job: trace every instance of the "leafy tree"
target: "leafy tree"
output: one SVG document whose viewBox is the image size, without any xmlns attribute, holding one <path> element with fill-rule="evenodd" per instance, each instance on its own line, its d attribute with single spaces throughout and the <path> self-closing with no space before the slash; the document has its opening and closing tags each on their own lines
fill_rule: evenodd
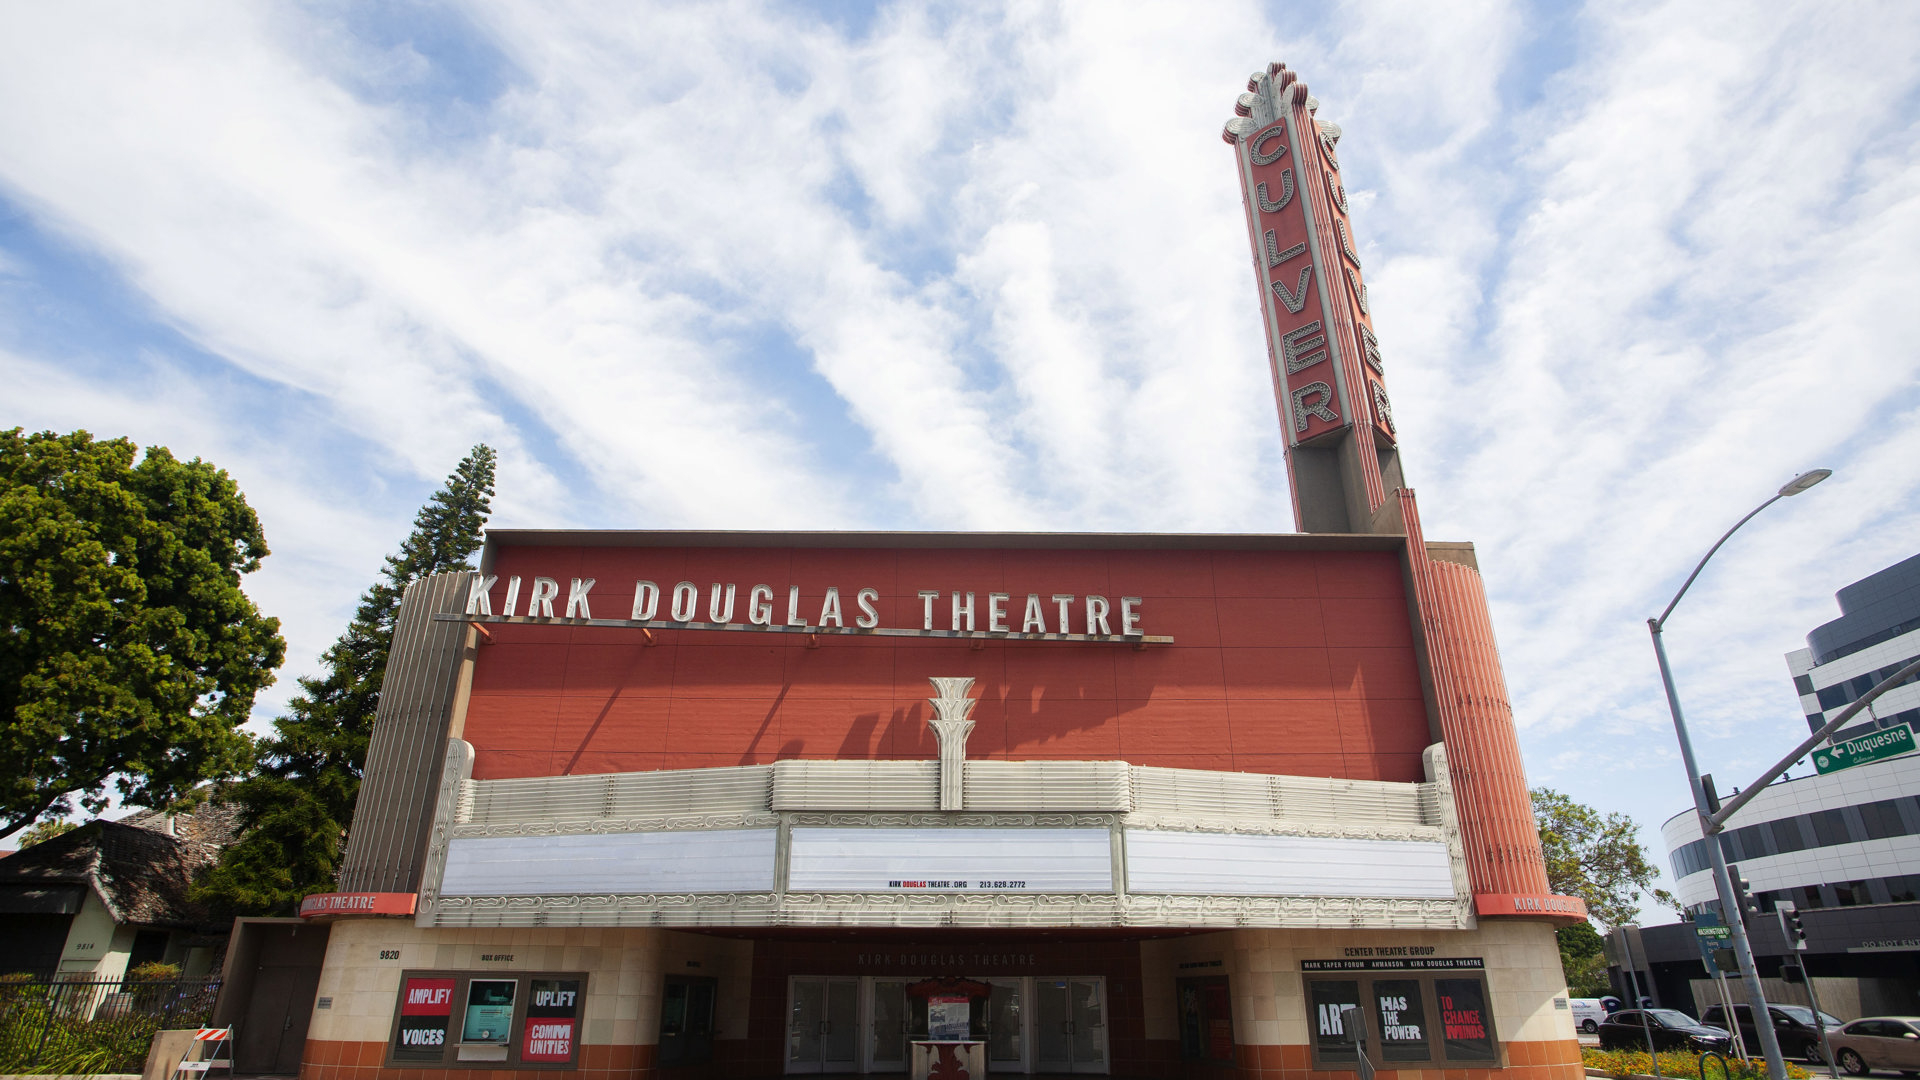
<svg viewBox="0 0 1920 1080">
<path fill-rule="evenodd" d="M 332 888 L 355 804 L 383 680 L 393 628 L 403 591 L 410 582 L 431 574 L 472 568 L 468 559 L 479 550 L 494 484 L 495 452 L 483 444 L 473 448 L 415 518 L 413 529 L 396 555 L 386 558 L 383 576 L 363 595 L 351 624 L 322 657 L 323 673 L 300 679 L 301 692 L 260 747 L 260 761 L 251 774 L 230 786 L 223 797 L 239 805 L 242 836 L 194 887 L 197 898 L 237 913 L 291 913 L 304 895 Z"/>
<path fill-rule="evenodd" d="M 76 823 L 61 819 L 51 819 L 38 822 L 21 833 L 17 839 L 19 849 L 24 849 L 71 831 L 79 827 Z"/>
<path fill-rule="evenodd" d="M 203 781 L 245 767 L 250 743 L 240 728 L 285 653 L 277 621 L 260 614 L 239 583 L 269 553 L 259 521 L 228 473 L 198 459 L 182 463 L 163 447 L 149 447 L 143 457 L 127 438 L 96 441 L 88 432 L 26 434 L 18 428 L 0 434 L 0 762 L 0 836 L 16 831 L 55 809 L 66 812 L 75 800 L 95 813 L 108 807 L 110 784 L 127 803 L 167 807 Z"/>
<path fill-rule="evenodd" d="M 1557 894 L 1580 896 L 1587 904 L 1591 917 L 1609 929 L 1628 923 L 1638 914 L 1638 898 L 1644 893 L 1666 906 L 1676 906 L 1671 894 L 1652 887 L 1658 873 L 1637 837 L 1638 825 L 1623 813 L 1603 814 L 1548 788 L 1536 788 L 1530 792 L 1541 839 L 1549 883 Z"/>
<path fill-rule="evenodd" d="M 1639 828 L 1627 814 L 1604 814 L 1551 789 L 1538 787 L 1529 792 L 1540 834 L 1550 886 L 1558 894 L 1580 896 L 1587 904 L 1590 916 L 1608 930 L 1629 923 L 1638 913 L 1638 899 L 1644 894 L 1678 911 L 1679 905 L 1669 893 L 1652 887 L 1658 873 L 1637 838 Z M 1587 922 L 1556 930 L 1564 972 L 1571 994 L 1588 997 L 1608 992 L 1607 964 L 1600 935 Z"/>
<path fill-rule="evenodd" d="M 1596 997 L 1608 993 L 1610 989 L 1603 940 L 1590 923 L 1582 922 L 1574 925 L 1560 928 L 1555 933 L 1570 993 L 1577 997 Z"/>
</svg>

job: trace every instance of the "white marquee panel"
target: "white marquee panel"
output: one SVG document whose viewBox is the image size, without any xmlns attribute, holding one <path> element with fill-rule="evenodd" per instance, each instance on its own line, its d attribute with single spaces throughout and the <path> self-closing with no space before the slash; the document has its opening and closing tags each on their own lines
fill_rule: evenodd
<svg viewBox="0 0 1920 1080">
<path fill-rule="evenodd" d="M 966 891 L 1048 893 L 1112 892 L 1113 882 L 1110 832 L 1103 828 L 809 828 L 793 828 L 789 862 L 789 890 L 795 892 L 945 892 Z"/>
<path fill-rule="evenodd" d="M 775 889 L 776 829 L 749 829 L 516 837 L 456 838 L 450 841 L 440 893 L 449 896 L 483 896 L 765 892 Z"/>
<path fill-rule="evenodd" d="M 1438 842 L 1371 840 L 1276 835 L 1222 834 L 1128 829 L 1125 834 L 1127 886 L 1130 892 L 1215 895 L 1441 899 L 1454 897 L 1454 884 L 1446 844 Z"/>
</svg>

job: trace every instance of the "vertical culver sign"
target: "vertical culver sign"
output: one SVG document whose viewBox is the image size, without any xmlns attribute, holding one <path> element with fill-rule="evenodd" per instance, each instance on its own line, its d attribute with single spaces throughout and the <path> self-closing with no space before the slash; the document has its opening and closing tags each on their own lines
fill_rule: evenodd
<svg viewBox="0 0 1920 1080">
<path fill-rule="evenodd" d="M 1339 127 L 1315 119 L 1316 104 L 1292 73 L 1279 64 L 1251 79 L 1222 135 L 1236 149 L 1276 388 L 1292 445 L 1311 443 L 1361 423 L 1372 429 L 1378 446 L 1396 445 L 1391 410 L 1384 387 L 1381 350 L 1370 320 L 1369 304 L 1336 151 Z M 1375 506 L 1385 497 L 1377 473 L 1368 477 L 1369 494 Z"/>
</svg>

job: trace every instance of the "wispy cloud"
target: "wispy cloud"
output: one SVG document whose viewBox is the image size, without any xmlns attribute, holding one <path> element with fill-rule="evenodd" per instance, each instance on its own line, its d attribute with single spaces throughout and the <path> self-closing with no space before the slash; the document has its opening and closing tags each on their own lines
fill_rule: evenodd
<svg viewBox="0 0 1920 1080">
<path fill-rule="evenodd" d="M 1 422 L 132 434 L 230 467 L 264 514 L 276 554 L 252 588 L 288 626 L 303 671 L 432 485 L 474 441 L 502 450 L 500 525 L 1287 530 L 1291 522 L 1231 156 L 1216 135 L 1247 72 L 1278 58 L 1303 72 L 1336 122 L 1406 449 L 1431 536 L 1478 541 L 1535 779 L 1652 822 L 1685 804 L 1642 626 L 1717 533 L 1791 474 L 1824 463 L 1840 475 L 1752 524 L 1675 616 L 1671 645 L 1711 768 L 1740 777 L 1803 730 L 1780 656 L 1831 612 L 1832 590 L 1915 550 L 1920 462 L 1915 311 L 1920 224 L 1915 95 L 1920 16 L 1906 7 L 1665 3 L 1551 7 L 1489 2 L 1352 4 L 1302 20 L 1294 6 L 1011 4 L 886 4 L 850 20 L 777 4 L 308 9 L 39 6 L 0 15 L 0 372 L 13 390 Z"/>
</svg>

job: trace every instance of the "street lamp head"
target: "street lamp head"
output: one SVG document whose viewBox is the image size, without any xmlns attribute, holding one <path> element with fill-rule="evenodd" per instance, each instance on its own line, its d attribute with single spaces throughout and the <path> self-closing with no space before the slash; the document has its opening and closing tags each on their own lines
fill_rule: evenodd
<svg viewBox="0 0 1920 1080">
<path fill-rule="evenodd" d="M 1832 470 L 1821 468 L 1804 473 L 1798 476 L 1779 489 L 1778 494 L 1783 497 L 1797 495 L 1809 489 L 1832 475 Z"/>
</svg>

